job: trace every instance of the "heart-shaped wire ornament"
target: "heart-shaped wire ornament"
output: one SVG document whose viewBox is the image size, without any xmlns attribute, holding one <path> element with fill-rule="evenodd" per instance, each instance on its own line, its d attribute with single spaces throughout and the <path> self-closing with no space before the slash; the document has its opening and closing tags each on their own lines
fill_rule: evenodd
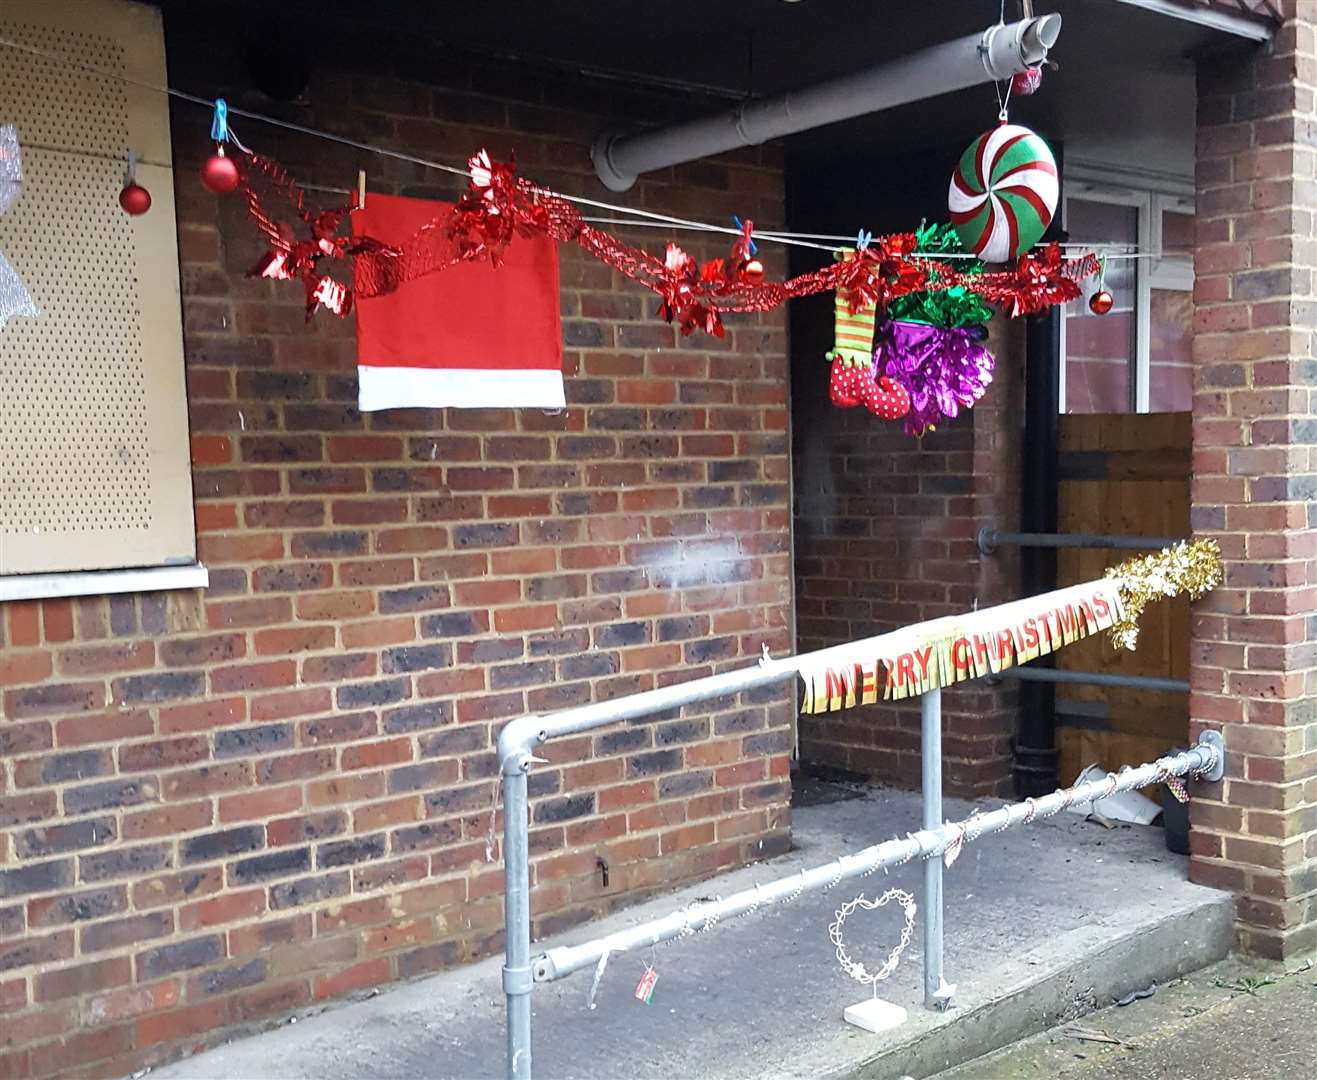
<svg viewBox="0 0 1317 1080">
<path fill-rule="evenodd" d="M 829 927 L 829 938 L 835 946 L 837 959 L 843 970 L 858 982 L 872 986 L 875 998 L 877 994 L 877 983 L 889 977 L 897 967 L 901 956 L 911 940 L 917 910 L 915 900 L 911 894 L 901 889 L 893 888 L 888 890 L 879 899 L 871 900 L 862 893 L 845 904 L 835 912 L 835 920 Z M 903 911 L 905 920 L 898 943 L 892 949 L 883 965 L 875 971 L 869 971 L 864 964 L 852 959 L 846 949 L 843 937 L 845 920 L 857 909 L 873 911 L 884 906 L 894 900 L 899 903 Z"/>
</svg>

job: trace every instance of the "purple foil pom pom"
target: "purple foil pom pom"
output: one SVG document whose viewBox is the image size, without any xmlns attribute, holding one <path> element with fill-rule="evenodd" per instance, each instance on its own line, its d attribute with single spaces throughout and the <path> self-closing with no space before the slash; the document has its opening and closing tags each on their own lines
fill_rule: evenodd
<svg viewBox="0 0 1317 1080">
<path fill-rule="evenodd" d="M 993 374 L 994 357 L 981 342 L 987 336 L 982 327 L 953 328 L 947 329 L 920 323 L 884 320 L 876 329 L 875 364 L 887 375 L 905 387 L 911 398 L 911 409 L 905 420 L 906 433 L 917 436 L 943 419 L 956 417 L 961 408 L 969 408 L 983 396 Z"/>
</svg>

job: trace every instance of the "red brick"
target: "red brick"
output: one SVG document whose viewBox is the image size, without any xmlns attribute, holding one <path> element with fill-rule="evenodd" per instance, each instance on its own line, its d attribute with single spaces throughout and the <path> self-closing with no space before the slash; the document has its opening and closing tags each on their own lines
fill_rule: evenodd
<svg viewBox="0 0 1317 1080">
<path fill-rule="evenodd" d="M 72 604 L 69 600 L 60 599 L 42 601 L 42 618 L 45 640 L 49 643 L 73 641 L 74 630 Z"/>
<path fill-rule="evenodd" d="M 291 785 L 267 789 L 219 798 L 219 821 L 225 823 L 264 818 L 287 813 L 299 809 L 302 804 L 302 792 L 299 786 Z"/>
<path fill-rule="evenodd" d="M 178 979 L 168 979 L 147 986 L 123 988 L 90 997 L 82 1004 L 82 1017 L 85 1025 L 93 1026 L 167 1009 L 178 1003 L 181 989 Z"/>
<path fill-rule="evenodd" d="M 144 1016 L 136 1021 L 136 1043 L 139 1048 L 180 1039 L 222 1026 L 228 1021 L 228 1006 L 225 998 L 209 1001 L 168 1012 Z"/>
<path fill-rule="evenodd" d="M 194 704 L 161 708 L 159 716 L 159 726 L 161 734 L 197 731 L 240 723 L 246 720 L 246 701 L 241 698 L 216 699 Z"/>
<path fill-rule="evenodd" d="M 413 616 L 374 620 L 367 622 L 344 624 L 341 629 L 343 647 L 349 649 L 376 647 L 403 643 L 416 640 L 416 625 Z"/>
<path fill-rule="evenodd" d="M 41 642 L 40 614 L 40 604 L 36 601 L 16 601 L 4 605 L 8 612 L 9 634 L 9 642 L 16 647 L 36 645 Z"/>
<path fill-rule="evenodd" d="M 41 652 L 0 655 L 0 686 L 36 683 L 46 678 L 51 674 L 53 666 L 50 654 Z"/>
<path fill-rule="evenodd" d="M 190 803 L 124 814 L 120 832 L 124 840 L 145 839 L 160 836 L 173 836 L 202 829 L 210 825 L 213 819 L 213 811 L 210 801 Z"/>
<path fill-rule="evenodd" d="M 513 633 L 521 631 L 550 628 L 557 624 L 557 607 L 552 604 L 542 604 L 497 610 L 494 614 L 494 622 L 496 630 L 502 633 Z"/>
<path fill-rule="evenodd" d="M 344 770 L 351 770 L 374 767 L 413 760 L 413 751 L 411 740 L 403 738 L 352 746 L 343 751 L 340 764 Z"/>
<path fill-rule="evenodd" d="M 257 888 L 224 895 L 184 905 L 178 910 L 178 930 L 184 933 L 212 926 L 220 925 L 245 918 L 259 916 L 266 911 L 265 888 Z"/>
<path fill-rule="evenodd" d="M 204 535 L 198 538 L 198 558 L 210 565 L 276 561 L 284 556 L 284 539 L 279 533 L 244 533 L 236 535 Z"/>
<path fill-rule="evenodd" d="M 104 1027 L 88 1032 L 70 1035 L 59 1042 L 43 1044 L 34 1048 L 31 1053 L 32 1070 L 38 1075 L 67 1075 L 74 1066 L 111 1059 L 124 1053 L 133 1046 L 131 1025 L 121 1025 L 114 1027 Z"/>
<path fill-rule="evenodd" d="M 299 652 L 324 650 L 333 648 L 336 642 L 336 632 L 333 626 L 308 626 L 302 627 L 258 631 L 253 637 L 256 655 L 286 655 Z"/>
<path fill-rule="evenodd" d="M 234 461 L 234 452 L 231 440 L 226 436 L 193 434 L 191 438 L 191 455 L 192 465 L 201 467 L 225 465 Z"/>
<path fill-rule="evenodd" d="M 206 605 L 207 625 L 213 629 L 242 628 L 257 627 L 289 622 L 292 617 L 292 605 L 289 597 L 265 597 L 257 599 L 211 602 Z"/>
<path fill-rule="evenodd" d="M 131 644 L 94 646 L 61 650 L 58 656 L 58 663 L 61 674 L 73 677 L 136 670 L 153 666 L 155 657 L 155 648 L 151 642 L 139 642 Z"/>
<path fill-rule="evenodd" d="M 332 710 L 332 691 L 326 688 L 310 688 L 263 695 L 251 699 L 251 719 L 255 722 L 281 719 L 327 712 Z M 373 666 L 361 674 L 373 674 Z M 303 672 L 305 677 L 307 664 L 312 661 L 304 662 Z"/>
<path fill-rule="evenodd" d="M 127 957 L 116 957 L 38 973 L 34 980 L 34 1000 L 38 1002 L 51 1002 L 124 985 L 131 981 L 131 960 Z"/>
</svg>

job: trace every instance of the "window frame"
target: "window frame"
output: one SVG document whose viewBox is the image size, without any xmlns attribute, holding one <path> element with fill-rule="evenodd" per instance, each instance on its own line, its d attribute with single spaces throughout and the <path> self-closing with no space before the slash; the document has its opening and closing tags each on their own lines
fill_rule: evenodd
<svg viewBox="0 0 1317 1080">
<path fill-rule="evenodd" d="M 1136 211 L 1136 243 L 1140 258 L 1135 259 L 1135 291 L 1134 295 L 1135 339 L 1129 374 L 1129 413 L 1141 414 L 1150 413 L 1151 339 L 1151 295 L 1154 288 L 1163 290 L 1192 291 L 1194 280 L 1192 257 L 1169 256 L 1163 252 L 1163 215 L 1167 212 L 1194 214 L 1194 198 L 1182 192 L 1118 185 L 1080 178 L 1068 180 L 1062 199 L 1062 228 L 1069 227 L 1069 205 L 1071 199 L 1133 207 Z M 1066 415 L 1067 333 L 1068 318 L 1063 314 L 1060 323 L 1060 345 L 1058 359 L 1058 413 Z"/>
</svg>

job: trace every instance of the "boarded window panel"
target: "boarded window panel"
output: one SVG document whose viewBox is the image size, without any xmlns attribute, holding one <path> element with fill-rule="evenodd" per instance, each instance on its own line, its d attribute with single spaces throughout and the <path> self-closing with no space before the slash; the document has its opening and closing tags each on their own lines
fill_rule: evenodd
<svg viewBox="0 0 1317 1080">
<path fill-rule="evenodd" d="M 69 65 L 6 49 L 0 64 L 0 122 L 16 125 L 25 172 L 22 194 L 0 221 L 0 245 L 42 312 L 38 318 L 13 317 L 0 332 L 0 575 L 168 565 L 195 561 L 168 110 L 165 96 L 75 67 L 78 63 L 154 85 L 166 83 L 160 14 L 149 7 L 113 0 L 89 0 L 71 6 L 36 0 L 6 0 L 0 7 L 0 35 L 70 59 Z M 130 219 L 117 202 L 129 148 L 139 154 L 138 179 L 152 194 L 152 207 L 146 215 Z"/>
</svg>

